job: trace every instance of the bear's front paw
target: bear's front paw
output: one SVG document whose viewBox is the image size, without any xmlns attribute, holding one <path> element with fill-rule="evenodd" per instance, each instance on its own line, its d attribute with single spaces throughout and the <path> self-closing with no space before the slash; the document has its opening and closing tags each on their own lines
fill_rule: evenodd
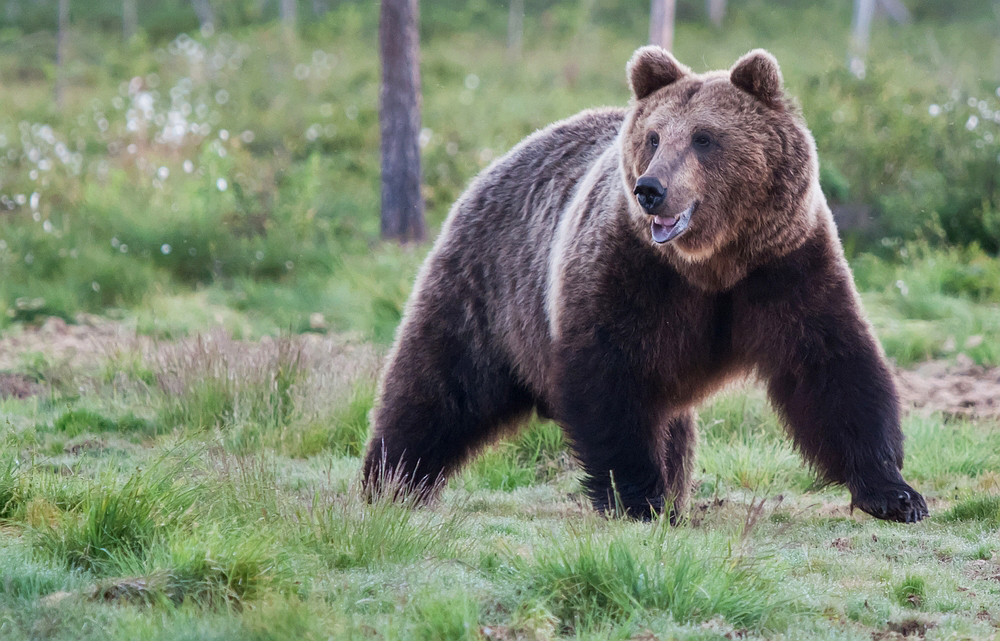
<svg viewBox="0 0 1000 641">
<path fill-rule="evenodd" d="M 877 518 L 886 520 L 909 523 L 915 523 L 929 515 L 925 500 L 919 493 L 904 482 L 893 482 L 881 487 L 856 493 L 853 495 L 851 507 L 859 509 Z"/>
</svg>

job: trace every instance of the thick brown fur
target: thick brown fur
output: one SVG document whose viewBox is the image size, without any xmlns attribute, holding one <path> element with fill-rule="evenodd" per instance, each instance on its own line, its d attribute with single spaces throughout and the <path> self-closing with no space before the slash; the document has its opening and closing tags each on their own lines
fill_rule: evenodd
<svg viewBox="0 0 1000 641">
<path fill-rule="evenodd" d="M 666 508 L 682 514 L 689 492 L 696 440 L 692 408 L 731 378 L 757 374 L 800 450 L 826 481 L 847 485 L 853 505 L 880 518 L 915 522 L 927 514 L 923 499 L 900 475 L 903 454 L 897 392 L 880 350 L 863 316 L 832 220 L 819 186 L 815 145 L 796 109 L 784 94 L 776 60 L 761 49 L 748 53 L 729 71 L 694 74 L 661 48 L 643 47 L 627 65 L 634 100 L 628 109 L 589 110 L 535 133 L 481 173 L 455 205 L 417 280 L 384 375 L 363 475 L 372 491 L 389 477 L 429 491 L 480 448 L 536 410 L 563 426 L 587 474 L 585 485 L 597 509 L 619 508 L 638 518 Z M 640 178 L 663 189 L 655 203 L 633 194 Z M 662 240 L 675 219 L 682 234 Z"/>
</svg>

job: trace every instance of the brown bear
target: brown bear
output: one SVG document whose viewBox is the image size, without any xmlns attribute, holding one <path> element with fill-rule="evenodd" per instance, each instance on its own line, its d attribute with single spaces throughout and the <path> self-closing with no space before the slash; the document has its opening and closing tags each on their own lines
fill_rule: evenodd
<svg viewBox="0 0 1000 641">
<path fill-rule="evenodd" d="M 802 454 L 827 482 L 847 485 L 855 507 L 879 518 L 915 523 L 928 514 L 924 500 L 900 475 L 903 453 L 897 392 L 877 342 L 863 316 L 832 218 L 819 185 L 816 146 L 799 113 L 784 93 L 778 62 L 764 50 L 750 51 L 729 70 L 695 74 L 660 47 L 642 47 L 626 66 L 633 97 L 629 107 L 586 111 L 533 134 L 482 172 L 456 202 L 416 282 L 384 374 L 362 477 L 369 491 L 379 491 L 389 478 L 427 494 L 477 450 L 536 411 L 562 425 L 585 472 L 585 486 L 595 507 L 645 518 L 665 509 L 681 514 L 689 494 L 696 440 L 692 408 L 729 380 L 753 374 L 759 377 Z"/>
</svg>

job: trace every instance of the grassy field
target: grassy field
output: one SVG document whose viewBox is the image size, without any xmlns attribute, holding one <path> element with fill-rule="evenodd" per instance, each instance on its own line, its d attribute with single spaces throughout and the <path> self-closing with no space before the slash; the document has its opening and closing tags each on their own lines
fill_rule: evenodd
<svg viewBox="0 0 1000 641">
<path fill-rule="evenodd" d="M 3 381 L 6 391 L 20 383 L 23 397 L 2 401 L 4 454 L 0 463 L 0 634 L 5 639 L 316 639 L 789 638 L 895 639 L 910 630 L 932 639 L 993 639 L 1000 619 L 1000 430 L 994 421 L 912 413 L 905 418 L 907 478 L 927 497 L 933 516 L 918 525 L 887 524 L 848 510 L 849 496 L 842 488 L 817 488 L 756 387 L 729 389 L 700 410 L 701 441 L 694 506 L 681 527 L 603 519 L 588 508 L 559 429 L 534 421 L 521 434 L 488 450 L 450 483 L 434 506 L 422 508 L 359 499 L 355 484 L 381 351 L 371 345 L 312 335 L 243 342 L 216 331 L 176 341 L 151 340 L 108 320 L 91 327 L 66 327 L 57 322 L 5 339 L 5 353 L 23 350 Z"/>
<path fill-rule="evenodd" d="M 724 30 L 685 17 L 677 32 L 677 56 L 698 70 L 727 66 L 753 45 L 774 50 L 816 136 L 830 202 L 870 208 L 876 225 L 845 240 L 863 302 L 889 358 L 912 374 L 930 366 L 962 370 L 943 404 L 905 414 L 906 478 L 927 497 L 932 517 L 917 525 L 887 524 L 850 510 L 847 490 L 817 486 L 754 384 L 730 388 L 701 408 L 697 485 L 691 511 L 679 527 L 604 519 L 590 511 L 580 490 L 579 473 L 557 426 L 536 421 L 473 461 L 429 508 L 361 500 L 355 487 L 378 371 L 426 246 L 400 248 L 378 243 L 377 70 L 374 14 L 368 4 L 345 2 L 291 41 L 274 25 L 111 46 L 83 29 L 74 34 L 66 108 L 53 108 L 50 38 L 0 32 L 0 304 L 0 633 L 6 639 L 677 639 L 995 639 L 1000 628 L 1000 418 L 1000 275 L 1000 74 L 1000 30 L 994 19 L 923 19 L 902 28 L 877 22 L 864 79 L 843 70 L 849 4 L 734 2 Z M 531 131 L 586 107 L 627 101 L 623 64 L 646 33 L 602 22 L 601 3 L 557 3 L 528 23 L 523 58 L 511 65 L 501 35 L 482 24 L 503 24 L 503 11 L 479 2 L 449 13 L 445 3 L 426 2 L 422 60 L 424 193 L 433 230 L 472 175 Z"/>
</svg>

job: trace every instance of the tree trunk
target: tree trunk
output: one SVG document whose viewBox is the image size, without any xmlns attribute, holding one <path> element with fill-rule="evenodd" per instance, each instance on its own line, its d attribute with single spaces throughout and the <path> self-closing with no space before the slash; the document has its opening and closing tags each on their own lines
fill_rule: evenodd
<svg viewBox="0 0 1000 641">
<path fill-rule="evenodd" d="M 714 27 L 721 28 L 725 17 L 726 9 L 726 0 L 707 0 L 707 11 L 710 21 Z"/>
<path fill-rule="evenodd" d="M 854 0 L 854 13 L 852 21 L 851 38 L 849 53 L 849 68 L 857 77 L 863 77 L 865 72 L 864 60 L 868 52 L 870 37 L 871 25 L 875 7 L 875 0 Z"/>
<path fill-rule="evenodd" d="M 137 0 L 123 0 L 123 39 L 127 42 L 131 40 L 135 35 L 138 29 Z"/>
<path fill-rule="evenodd" d="M 675 8 L 676 0 L 651 0 L 651 11 L 649 37 L 649 44 L 658 45 L 668 50 L 672 50 L 673 46 Z"/>
<path fill-rule="evenodd" d="M 510 0 L 509 9 L 508 29 L 507 40 L 507 48 L 509 57 L 513 59 L 520 58 L 522 50 L 523 40 L 524 0 Z"/>
<path fill-rule="evenodd" d="M 392 239 L 402 242 L 422 240 L 425 236 L 418 137 L 420 125 L 420 96 L 418 6 L 417 0 L 382 0 L 379 30 L 382 76 L 380 95 L 381 175 L 381 231 L 383 239 Z"/>
<path fill-rule="evenodd" d="M 58 110 L 62 111 L 64 107 L 66 75 L 65 66 L 68 54 L 69 0 L 59 0 L 58 7 L 57 43 L 56 60 L 56 71 L 55 102 Z"/>
<path fill-rule="evenodd" d="M 295 31 L 297 26 L 297 0 L 280 0 L 280 18 L 283 25 L 290 31 Z"/>
<path fill-rule="evenodd" d="M 209 26 L 209 25 L 214 28 L 216 20 L 214 12 L 209 1 L 210 0 L 192 0 L 192 4 L 195 12 L 198 18 L 200 27 L 203 29 Z"/>
</svg>

